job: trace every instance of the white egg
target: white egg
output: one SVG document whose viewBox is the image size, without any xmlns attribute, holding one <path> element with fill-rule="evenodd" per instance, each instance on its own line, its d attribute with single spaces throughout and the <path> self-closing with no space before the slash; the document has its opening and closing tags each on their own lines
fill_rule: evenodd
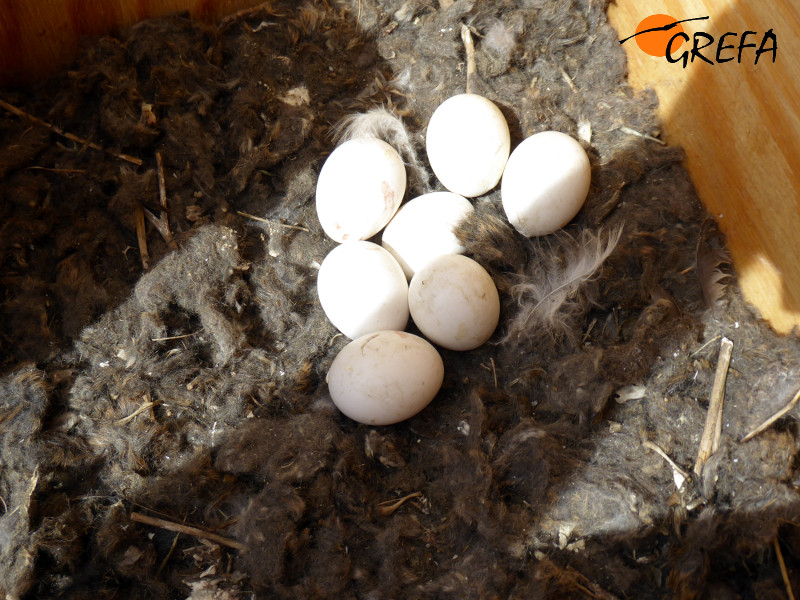
<svg viewBox="0 0 800 600">
<path fill-rule="evenodd" d="M 369 425 L 389 425 L 412 417 L 428 405 L 438 392 L 443 382 L 444 370 L 442 359 L 434 347 L 420 337 L 402 331 L 383 331 L 359 337 L 343 348 L 332 363 L 327 378 L 329 393 L 334 403 L 342 413 L 354 420 Z"/>
<path fill-rule="evenodd" d="M 581 209 L 590 188 L 591 170 L 589 159 L 579 142 L 564 133 L 553 131 L 546 131 L 531 136 L 523 141 L 512 153 L 507 163 L 501 185 L 502 203 L 509 221 L 524 236 L 534 236 L 550 234 L 568 224 Z"/>
<path fill-rule="evenodd" d="M 429 122 L 426 135 L 426 149 L 430 165 L 439 180 L 450 191 L 469 198 L 482 195 L 496 186 L 503 172 L 510 151 L 510 136 L 507 122 L 498 107 L 486 98 L 473 94 L 461 94 L 449 98 L 436 109 Z"/>
<path fill-rule="evenodd" d="M 452 350 L 470 350 L 478 347 L 490 339 L 498 324 L 500 307 L 499 296 L 491 276 L 476 261 L 461 255 L 445 255 L 434 260 L 414 275 L 409 287 L 409 306 L 412 318 L 423 335 L 436 344 Z"/>
<path fill-rule="evenodd" d="M 337 147 L 326 160 L 319 174 L 316 191 L 316 211 L 324 232 L 336 242 L 368 239 L 380 231 L 389 221 L 400 206 L 406 187 L 406 173 L 404 163 L 395 149 L 381 139 L 364 137 L 350 140 Z"/>
<path fill-rule="evenodd" d="M 386 227 L 382 235 L 382 245 L 395 257 L 410 281 L 414 273 L 435 258 L 442 255 L 463 253 L 465 249 L 455 236 L 454 229 L 461 220 L 474 211 L 472 204 L 462 196 L 449 192 L 432 192 L 413 199 L 403 205 Z"/>
<path fill-rule="evenodd" d="M 343 244 L 333 249 L 325 258 L 320 267 L 317 280 L 318 297 L 326 315 L 336 328 L 349 338 L 353 339 L 368 333 L 383 330 L 401 330 L 406 327 L 409 315 L 408 302 L 408 284 L 402 269 L 389 252 L 376 244 L 365 241 L 356 241 Z"/>
</svg>

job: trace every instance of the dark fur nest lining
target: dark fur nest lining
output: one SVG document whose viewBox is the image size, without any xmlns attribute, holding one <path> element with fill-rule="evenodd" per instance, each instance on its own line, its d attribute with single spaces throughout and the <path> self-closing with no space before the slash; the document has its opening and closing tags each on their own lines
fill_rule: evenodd
<svg viewBox="0 0 800 600">
<path fill-rule="evenodd" d="M 745 308 L 735 284 L 708 309 L 697 274 L 713 285 L 719 239 L 710 233 L 677 151 L 625 132 L 658 133 L 654 98 L 626 87 L 624 54 L 605 18 L 605 2 L 577 0 L 360 2 L 350 6 L 278 1 L 209 29 L 180 18 L 147 22 L 90 47 L 75 69 L 32 90 L 8 91 L 4 99 L 76 135 L 144 159 L 142 168 L 70 142 L 10 115 L 0 121 L 2 335 L 3 378 L 0 382 L 0 590 L 10 597 L 334 598 L 772 598 L 785 593 L 773 545 L 778 539 L 793 583 L 800 550 L 796 424 L 788 418 L 744 445 L 737 440 L 790 399 L 800 380 L 797 339 L 776 337 Z M 471 254 L 491 271 L 504 297 L 503 318 L 493 343 L 471 353 L 445 352 L 446 384 L 432 406 L 405 424 L 377 429 L 356 425 L 332 408 L 324 383 L 325 370 L 346 340 L 336 334 L 315 299 L 315 266 L 334 245 L 321 232 L 312 204 L 317 171 L 331 146 L 330 129 L 347 114 L 383 104 L 401 112 L 420 150 L 425 124 L 439 102 L 464 89 L 465 59 L 458 32 L 461 22 L 475 30 L 478 73 L 473 89 L 498 103 L 510 122 L 514 144 L 534 132 L 554 128 L 574 135 L 590 124 L 593 185 L 586 207 L 564 233 L 531 242 L 513 233 L 500 216 L 497 191 L 476 201 L 477 216 L 461 229 Z M 557 276 L 582 251 L 622 226 L 621 241 L 592 280 L 583 284 L 555 321 L 520 321 L 512 287 Z M 666 461 L 641 445 L 649 439 L 687 471 L 695 462 L 715 368 L 719 334 L 735 341 L 719 451 L 681 499 Z M 173 252 L 153 228 L 146 237 L 154 267 L 142 276 L 135 225 L 137 207 L 160 213 L 155 152 L 163 156 L 170 226 L 180 249 Z M 140 514 L 223 536 L 214 540 L 133 521 Z M 687 512 L 689 495 L 705 495 L 706 505 Z M 639 386 L 626 403 L 614 398 L 627 386 Z M 269 224 L 242 217 L 241 212 L 269 218 Z M 381 504 L 413 495 L 398 506 Z"/>
</svg>

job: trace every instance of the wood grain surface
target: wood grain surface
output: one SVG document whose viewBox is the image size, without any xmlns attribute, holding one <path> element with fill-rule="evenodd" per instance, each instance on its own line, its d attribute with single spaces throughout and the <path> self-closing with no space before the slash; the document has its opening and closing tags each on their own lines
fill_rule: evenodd
<svg viewBox="0 0 800 600">
<path fill-rule="evenodd" d="M 210 22 L 241 9 L 259 4 L 264 0 L 0 0 L 0 84 L 29 83 L 46 76 L 73 60 L 81 38 L 102 35 L 145 19 L 186 11 L 197 19 Z"/>
<path fill-rule="evenodd" d="M 633 39 L 623 44 L 629 59 L 629 81 L 637 89 L 652 87 L 659 97 L 664 139 L 686 149 L 686 164 L 699 195 L 724 232 L 745 297 L 778 332 L 789 333 L 800 321 L 800 161 L 800 2 L 785 0 L 773 2 L 751 2 L 727 0 L 619 0 L 609 7 L 609 18 L 623 39 L 633 34 L 643 17 L 661 12 L 679 20 L 709 15 L 710 19 L 682 24 L 690 38 L 698 30 L 714 36 L 715 44 L 702 52 L 715 60 L 718 39 L 727 31 L 738 35 L 725 37 L 725 45 L 736 44 L 734 50 L 724 49 L 721 58 L 733 56 L 735 60 L 711 65 L 697 59 L 685 67 L 643 53 Z M 736 59 L 742 32 L 754 31 L 745 41 L 759 46 L 765 32 L 771 28 L 777 37 L 778 48 L 774 64 L 770 53 L 763 53 L 755 65 L 755 48 L 744 48 L 741 63 Z"/>
</svg>

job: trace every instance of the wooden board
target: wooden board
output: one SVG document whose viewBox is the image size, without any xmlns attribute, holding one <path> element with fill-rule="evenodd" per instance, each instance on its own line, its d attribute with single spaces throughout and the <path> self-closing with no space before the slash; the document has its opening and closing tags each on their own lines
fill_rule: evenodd
<svg viewBox="0 0 800 600">
<path fill-rule="evenodd" d="M 733 61 L 712 65 L 696 60 L 685 67 L 643 53 L 633 39 L 623 44 L 629 59 L 629 81 L 637 89 L 652 87 L 659 97 L 664 139 L 686 149 L 686 164 L 702 201 L 716 218 L 726 237 L 745 297 L 778 332 L 787 333 L 800 324 L 800 122 L 800 16 L 800 3 L 789 0 L 770 2 L 736 2 L 732 0 L 619 0 L 609 6 L 609 18 L 623 39 L 633 34 L 643 17 L 661 12 L 680 20 L 709 15 L 709 20 L 683 23 L 688 36 L 699 30 L 714 36 L 715 44 L 703 53 L 715 59 L 717 41 L 726 31 L 739 34 L 725 38 L 725 44 L 736 44 L 736 49 L 723 51 L 720 57 L 734 56 Z M 777 37 L 778 48 L 774 65 L 770 53 L 762 54 L 756 66 L 754 48 L 744 48 L 741 64 L 736 59 L 741 34 L 748 30 L 756 32 L 745 40 L 760 46 L 764 33 L 771 28 Z"/>
<path fill-rule="evenodd" d="M 200 20 L 213 21 L 243 8 L 260 4 L 262 0 L 0 0 L 0 85 L 31 82 L 51 74 L 74 59 L 81 37 L 101 35 L 148 18 L 187 11 Z"/>
</svg>

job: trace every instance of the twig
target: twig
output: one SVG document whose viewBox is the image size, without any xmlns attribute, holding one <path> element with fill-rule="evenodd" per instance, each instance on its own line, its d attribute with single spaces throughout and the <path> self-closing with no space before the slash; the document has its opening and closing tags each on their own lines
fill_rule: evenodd
<svg viewBox="0 0 800 600">
<path fill-rule="evenodd" d="M 144 216 L 155 228 L 172 249 L 177 249 L 177 245 L 172 237 L 167 220 L 163 211 L 161 212 L 161 216 L 157 217 L 153 212 L 144 207 L 143 212 Z"/>
<path fill-rule="evenodd" d="M 147 246 L 146 229 L 144 211 L 141 205 L 137 205 L 134 210 L 137 236 L 142 264 L 143 270 L 147 271 L 150 267 L 150 258 Z"/>
<path fill-rule="evenodd" d="M 418 491 L 399 499 L 382 502 L 378 504 L 378 511 L 381 516 L 388 516 L 394 513 L 398 509 L 407 501 L 411 499 L 421 497 L 423 492 Z"/>
<path fill-rule="evenodd" d="M 721 341 L 719 356 L 709 404 L 708 412 L 695 466 L 694 471 L 697 475 L 701 474 L 707 460 L 718 448 L 721 435 L 722 414 L 725 391 L 725 385 L 732 354 L 733 342 L 723 337 Z"/>
<path fill-rule="evenodd" d="M 156 158 L 159 189 L 159 195 L 161 210 L 160 218 L 161 226 L 156 225 L 160 232 L 171 249 L 176 250 L 178 247 L 172 235 L 169 225 L 165 181 L 162 158 L 160 152 L 156 151 L 155 154 Z M 153 214 L 148 211 L 149 216 Z"/>
<path fill-rule="evenodd" d="M 474 52 L 474 45 L 471 33 L 468 26 L 462 23 L 460 31 L 462 40 L 464 44 L 467 64 L 466 83 L 466 93 L 471 94 L 471 82 L 476 70 L 476 66 Z"/>
<path fill-rule="evenodd" d="M 744 442 L 748 441 L 768 428 L 775 422 L 791 411 L 800 399 L 800 388 L 798 390 L 790 401 L 786 405 L 741 439 L 740 442 Z"/>
<path fill-rule="evenodd" d="M 265 218 L 256 216 L 242 211 L 237 211 L 237 214 L 246 218 L 265 223 L 272 226 L 282 227 L 283 228 L 302 231 L 307 232 L 311 232 L 308 228 L 301 226 L 295 225 L 291 225 L 273 221 Z"/>
<path fill-rule="evenodd" d="M 599 320 L 595 317 L 591 322 L 587 328 L 587 329 L 582 338 L 582 343 L 584 343 L 588 340 L 591 333 L 596 325 L 598 321 Z"/>
<path fill-rule="evenodd" d="M 791 584 L 788 573 L 778 539 L 776 534 L 774 541 L 774 546 L 782 576 L 787 592 L 788 600 L 795 600 Z"/>
<path fill-rule="evenodd" d="M 183 533 L 200 539 L 204 539 L 213 542 L 242 551 L 248 551 L 248 546 L 236 540 L 229 538 L 194 527 L 184 525 L 163 519 L 149 516 L 136 512 L 132 512 L 130 516 L 131 521 L 144 524 L 179 533 Z"/>
<path fill-rule="evenodd" d="M 655 137 L 635 130 L 626 126 L 622 126 L 618 129 L 624 133 L 635 136 L 643 138 L 647 140 L 655 142 L 665 147 L 666 142 Z"/>
<path fill-rule="evenodd" d="M 65 131 L 58 127 L 40 119 L 28 113 L 23 110 L 0 99 L 0 107 L 22 118 L 28 119 L 32 122 L 43 126 L 63 137 L 78 144 L 84 145 L 98 151 L 104 152 L 114 157 L 131 163 L 140 166 L 144 163 L 141 159 L 125 154 L 106 149 L 95 143 Z"/>
</svg>

